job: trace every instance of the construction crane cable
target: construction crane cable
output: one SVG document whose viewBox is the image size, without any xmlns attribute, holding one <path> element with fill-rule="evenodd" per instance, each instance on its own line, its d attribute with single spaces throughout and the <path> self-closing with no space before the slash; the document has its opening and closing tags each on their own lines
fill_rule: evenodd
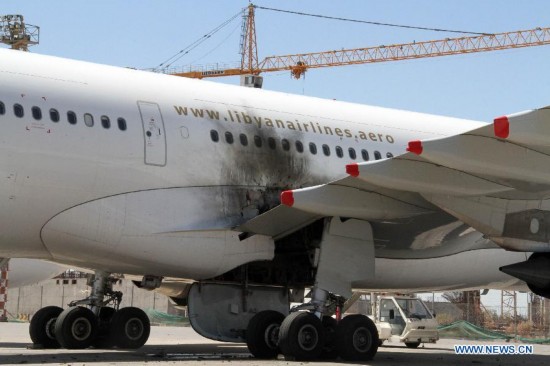
<svg viewBox="0 0 550 366">
<path fill-rule="evenodd" d="M 466 31 L 435 28 L 415 26 L 394 24 L 353 19 L 314 14 L 279 9 L 271 8 L 260 6 L 254 5 L 254 8 L 298 15 L 314 17 L 327 19 L 336 20 L 359 23 L 382 26 L 394 27 L 411 29 L 424 30 L 453 33 L 465 34 L 488 35 L 493 35 L 493 33 L 485 33 Z"/>
<path fill-rule="evenodd" d="M 198 61 L 209 55 L 216 50 L 222 45 L 234 34 L 237 29 L 241 28 L 241 26 L 239 23 L 237 26 L 233 28 L 229 34 L 220 42 L 210 50 L 198 58 L 192 61 L 191 64 L 193 64 Z"/>
<path fill-rule="evenodd" d="M 169 58 L 158 65 L 154 70 L 162 68 L 166 68 L 170 67 L 173 63 L 177 61 L 211 37 L 245 12 L 246 8 L 242 8 L 239 12 L 216 27 L 207 33 L 184 48 Z"/>
</svg>

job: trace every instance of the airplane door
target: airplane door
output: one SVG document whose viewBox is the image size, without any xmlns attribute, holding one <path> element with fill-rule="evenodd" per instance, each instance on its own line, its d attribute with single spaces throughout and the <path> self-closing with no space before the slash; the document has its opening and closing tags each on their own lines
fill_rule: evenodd
<svg viewBox="0 0 550 366">
<path fill-rule="evenodd" d="M 149 102 L 138 101 L 138 106 L 142 120 L 144 136 L 145 164 L 151 165 L 162 166 L 166 166 L 166 143 L 165 130 L 163 121 L 159 106 L 155 103 Z"/>
</svg>

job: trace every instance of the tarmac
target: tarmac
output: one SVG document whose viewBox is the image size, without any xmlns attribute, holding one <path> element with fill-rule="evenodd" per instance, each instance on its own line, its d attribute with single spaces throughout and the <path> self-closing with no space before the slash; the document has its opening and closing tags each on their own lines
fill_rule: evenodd
<svg viewBox="0 0 550 366">
<path fill-rule="evenodd" d="M 355 364 L 341 361 L 327 362 L 295 362 L 287 361 L 281 356 L 276 360 L 256 360 L 250 355 L 245 344 L 222 343 L 203 338 L 188 327 L 152 327 L 150 339 L 145 346 L 138 350 L 101 350 L 97 349 L 77 350 L 58 350 L 32 349 L 28 331 L 29 323 L 0 323 L 0 364 L 51 365 L 134 365 L 151 364 L 207 366 L 227 365 L 228 364 L 253 366 L 258 365 L 338 365 Z M 546 365 L 550 364 L 550 345 L 533 345 L 533 354 L 525 355 L 457 355 L 454 350 L 454 345 L 524 345 L 521 343 L 505 342 L 471 341 L 452 339 L 444 339 L 435 344 L 426 344 L 424 348 L 410 349 L 398 343 L 387 344 L 381 347 L 373 360 L 367 363 L 355 363 L 366 365 L 405 365 L 409 366 L 426 365 L 493 365 L 520 366 Z"/>
</svg>

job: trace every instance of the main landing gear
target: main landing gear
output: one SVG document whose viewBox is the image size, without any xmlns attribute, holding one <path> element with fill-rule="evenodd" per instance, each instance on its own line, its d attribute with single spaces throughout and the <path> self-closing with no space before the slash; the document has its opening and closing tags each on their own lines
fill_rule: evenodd
<svg viewBox="0 0 550 366">
<path fill-rule="evenodd" d="M 347 361 L 367 361 L 372 359 L 377 351 L 379 343 L 378 331 L 372 320 L 363 315 L 349 315 L 339 321 L 327 315 L 320 317 L 324 313 L 332 313 L 336 307 L 338 315 L 344 300 L 334 296 L 328 296 L 327 292 L 318 288 L 313 290 L 313 298 L 310 303 L 299 306 L 299 308 L 309 308 L 309 311 L 296 311 L 287 316 L 280 325 L 278 345 L 285 359 L 305 361 L 320 359 L 334 359 L 338 356 Z"/>
<path fill-rule="evenodd" d="M 325 315 L 320 318 L 320 314 L 333 312 L 336 308 L 341 309 L 342 299 L 330 295 L 328 301 L 325 291 L 317 289 L 311 302 L 294 308 L 292 312 L 286 317 L 277 311 L 269 310 L 261 311 L 251 318 L 246 331 L 246 342 L 250 352 L 258 359 L 274 359 L 281 352 L 287 360 L 308 361 L 323 359 L 335 359 L 339 357 L 347 361 L 367 361 L 373 358 L 377 351 L 379 344 L 378 332 L 374 323 L 368 317 L 361 315 L 349 315 L 339 321 L 330 316 Z"/>
<path fill-rule="evenodd" d="M 111 277 L 109 273 L 97 271 L 88 284 L 92 287 L 91 294 L 88 298 L 70 303 L 68 308 L 64 310 L 60 307 L 50 306 L 40 309 L 31 320 L 30 329 L 30 336 L 34 344 L 46 348 L 84 349 L 92 346 L 98 348 L 108 348 L 115 347 L 127 349 L 137 349 L 145 344 L 150 334 L 150 323 L 146 314 L 140 308 L 130 307 L 119 309 L 122 293 L 113 290 L 113 283 L 117 281 Z"/>
<path fill-rule="evenodd" d="M 247 344 L 251 353 L 258 358 L 274 358 L 281 352 L 286 359 L 305 361 L 321 359 L 332 359 L 339 357 L 348 361 L 367 361 L 375 357 L 379 344 L 378 332 L 374 322 L 364 315 L 348 315 L 341 320 L 332 318 L 331 314 L 339 314 L 344 302 L 344 298 L 352 296 L 351 285 L 354 280 L 374 278 L 374 241 L 371 227 L 369 223 L 356 220 L 343 220 L 336 218 L 325 219 L 323 235 L 320 244 L 320 255 L 316 268 L 315 283 L 311 293 L 311 301 L 293 308 L 287 317 L 272 310 L 267 310 L 257 313 L 250 321 L 246 331 Z"/>
</svg>

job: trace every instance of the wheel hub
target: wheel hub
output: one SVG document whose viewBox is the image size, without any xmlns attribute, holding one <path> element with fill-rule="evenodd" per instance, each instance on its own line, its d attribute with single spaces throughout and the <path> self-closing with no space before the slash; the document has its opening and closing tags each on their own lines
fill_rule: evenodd
<svg viewBox="0 0 550 366">
<path fill-rule="evenodd" d="M 51 318 L 51 319 L 47 321 L 45 328 L 46 334 L 50 339 L 55 339 L 55 322 L 56 324 L 57 317 L 53 318 Z"/>
<path fill-rule="evenodd" d="M 357 329 L 356 329 L 353 334 L 353 346 L 357 351 L 361 352 L 365 352 L 369 350 L 371 346 L 371 339 L 370 334 L 366 328 L 362 327 L 361 327 Z"/>
<path fill-rule="evenodd" d="M 314 350 L 318 343 L 319 336 L 315 327 L 309 324 L 306 324 L 299 329 L 298 336 L 298 343 L 303 350 L 309 351 Z"/>
<path fill-rule="evenodd" d="M 73 336 L 76 340 L 81 341 L 88 339 L 91 334 L 92 330 L 92 326 L 89 320 L 83 317 L 79 317 L 81 318 L 76 318 L 71 327 L 71 332 Z"/>
<path fill-rule="evenodd" d="M 136 340 L 140 338 L 144 332 L 144 328 L 143 324 L 140 319 L 136 318 L 130 318 L 126 324 L 125 328 L 125 332 L 127 337 L 132 340 Z"/>
<path fill-rule="evenodd" d="M 272 349 L 276 349 L 278 345 L 279 339 L 279 330 L 280 326 L 277 324 L 270 324 L 266 329 L 264 335 L 264 340 L 267 346 L 271 348 Z"/>
</svg>

